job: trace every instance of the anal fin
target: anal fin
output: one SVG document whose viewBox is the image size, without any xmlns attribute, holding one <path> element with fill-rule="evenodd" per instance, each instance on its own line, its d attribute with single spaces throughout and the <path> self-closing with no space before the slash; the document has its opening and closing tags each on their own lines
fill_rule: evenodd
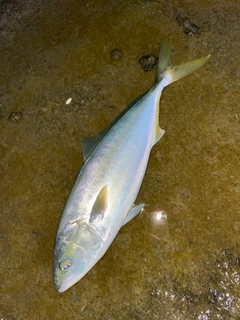
<svg viewBox="0 0 240 320">
<path fill-rule="evenodd" d="M 154 144 L 155 144 L 162 138 L 165 133 L 165 130 L 164 130 L 159 126 L 158 121 L 157 119 L 156 124 L 156 128 L 154 140 Z"/>
</svg>

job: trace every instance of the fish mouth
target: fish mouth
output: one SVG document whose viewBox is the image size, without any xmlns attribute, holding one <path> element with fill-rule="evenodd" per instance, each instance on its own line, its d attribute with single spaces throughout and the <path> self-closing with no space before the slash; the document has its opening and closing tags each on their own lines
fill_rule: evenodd
<svg viewBox="0 0 240 320">
<path fill-rule="evenodd" d="M 54 280 L 54 287 L 55 287 L 57 291 L 61 293 L 65 291 L 70 287 L 73 285 L 67 281 L 64 281 L 60 283 L 56 283 Z"/>
<path fill-rule="evenodd" d="M 53 283 L 55 288 L 58 292 L 62 292 L 64 291 L 67 290 L 67 288 L 64 290 L 63 289 L 65 283 L 66 286 L 66 282 L 68 282 L 60 279 L 59 278 L 56 274 L 53 277 Z"/>
<path fill-rule="evenodd" d="M 53 277 L 53 281 L 54 287 L 55 287 L 57 291 L 61 293 L 65 291 L 71 287 L 79 281 L 82 277 L 82 275 L 77 275 L 71 271 L 71 273 L 69 273 L 67 278 L 63 279 L 59 278 L 56 276 Z"/>
<path fill-rule="evenodd" d="M 61 285 L 55 285 L 56 290 L 60 292 L 62 292 L 58 290 L 61 288 Z"/>
<path fill-rule="evenodd" d="M 61 282 L 60 285 L 55 277 L 53 277 L 53 283 L 56 290 L 60 292 L 59 290 L 61 287 Z"/>
<path fill-rule="evenodd" d="M 61 293 L 65 291 L 74 285 L 77 281 L 75 280 L 73 281 L 65 281 L 59 284 L 54 284 L 54 285 L 57 290 L 57 291 Z"/>
<path fill-rule="evenodd" d="M 67 290 L 69 287 L 65 288 L 61 285 L 57 285 L 59 286 L 56 286 L 56 290 L 57 289 L 59 293 L 61 293 Z"/>
</svg>

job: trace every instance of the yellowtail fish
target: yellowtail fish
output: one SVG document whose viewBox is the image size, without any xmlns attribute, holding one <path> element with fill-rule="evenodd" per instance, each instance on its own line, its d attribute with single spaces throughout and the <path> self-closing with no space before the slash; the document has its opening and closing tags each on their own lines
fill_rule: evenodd
<svg viewBox="0 0 240 320">
<path fill-rule="evenodd" d="M 136 102 L 131 104 L 111 126 L 97 137 L 83 139 L 83 152 L 84 162 L 66 204 L 60 221 L 55 243 L 53 279 L 55 287 L 59 292 L 63 292 L 80 280 L 103 256 L 113 241 L 122 226 L 135 217 L 143 208 L 145 204 L 134 205 L 137 196 L 145 173 L 151 149 L 164 135 L 164 130 L 159 127 L 159 102 L 162 91 L 166 86 L 193 72 L 205 63 L 209 56 L 198 59 L 179 66 L 173 66 L 170 59 L 170 53 L 169 40 L 165 38 L 162 42 L 159 58 L 156 84 L 144 95 L 139 98 Z"/>
</svg>

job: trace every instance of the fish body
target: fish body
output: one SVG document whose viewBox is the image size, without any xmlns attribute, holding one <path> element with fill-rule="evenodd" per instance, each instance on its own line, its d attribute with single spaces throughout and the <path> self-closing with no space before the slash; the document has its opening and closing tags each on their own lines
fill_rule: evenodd
<svg viewBox="0 0 240 320">
<path fill-rule="evenodd" d="M 122 226 L 128 222 L 142 210 L 145 204 L 134 205 L 137 196 L 143 180 L 152 146 L 164 135 L 164 130 L 160 128 L 158 119 L 159 115 L 159 102 L 163 88 L 173 82 L 194 71 L 206 62 L 208 57 L 201 58 L 180 66 L 175 67 L 171 65 L 168 39 L 165 39 L 162 44 L 159 58 L 157 82 L 152 89 L 140 98 L 133 104 L 106 130 L 97 137 L 84 139 L 83 147 L 84 162 L 66 204 L 59 224 L 54 251 L 54 284 L 59 292 L 65 291 L 82 278 L 99 260 L 106 252 Z"/>
</svg>

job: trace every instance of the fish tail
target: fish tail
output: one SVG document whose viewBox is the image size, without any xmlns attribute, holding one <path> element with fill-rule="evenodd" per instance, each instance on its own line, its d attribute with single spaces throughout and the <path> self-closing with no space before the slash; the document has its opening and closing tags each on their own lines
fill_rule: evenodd
<svg viewBox="0 0 240 320">
<path fill-rule="evenodd" d="M 159 57 L 157 76 L 157 82 L 165 81 L 164 82 L 164 87 L 180 79 L 193 72 L 199 68 L 207 61 L 210 56 L 210 55 L 191 61 L 185 64 L 183 64 L 179 66 L 173 66 L 173 65 L 170 58 L 170 48 L 169 39 L 165 38 L 162 42 Z"/>
<path fill-rule="evenodd" d="M 193 72 L 197 69 L 201 67 L 208 59 L 210 55 L 194 60 L 182 65 L 178 66 L 174 66 L 171 61 L 170 56 L 170 48 L 169 39 L 165 38 L 162 42 L 159 57 L 158 63 L 157 80 L 157 87 L 159 91 L 158 99 L 160 99 L 161 93 L 164 87 L 176 81 Z M 163 135 L 165 131 L 159 126 L 158 112 L 156 112 L 157 117 L 156 120 L 156 128 L 154 140 L 153 144 L 155 144 Z"/>
</svg>

